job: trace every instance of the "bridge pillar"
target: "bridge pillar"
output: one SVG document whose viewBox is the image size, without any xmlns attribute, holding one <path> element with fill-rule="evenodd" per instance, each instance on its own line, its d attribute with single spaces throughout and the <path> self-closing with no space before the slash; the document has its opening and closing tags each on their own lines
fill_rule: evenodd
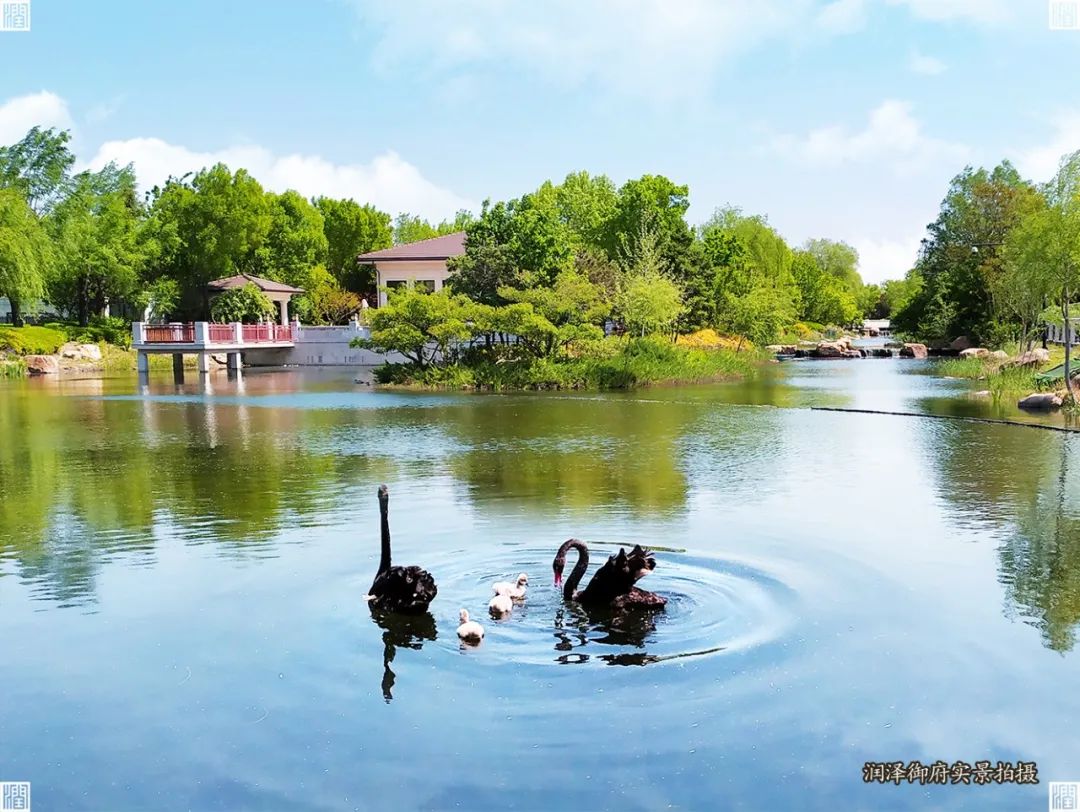
<svg viewBox="0 0 1080 812">
<path fill-rule="evenodd" d="M 143 351 L 137 351 L 137 371 L 140 376 L 147 376 L 149 373 L 148 354 Z"/>
<path fill-rule="evenodd" d="M 209 354 L 204 351 L 200 351 L 197 355 L 197 363 L 199 374 L 207 374 L 210 370 L 209 362 L 210 362 Z"/>
<path fill-rule="evenodd" d="M 231 352 L 227 354 L 227 366 L 228 370 L 238 370 L 241 365 L 241 358 L 239 352 Z"/>
<path fill-rule="evenodd" d="M 174 382 L 179 384 L 184 382 L 184 376 L 183 355 L 179 353 L 172 354 L 173 372 Z"/>
</svg>

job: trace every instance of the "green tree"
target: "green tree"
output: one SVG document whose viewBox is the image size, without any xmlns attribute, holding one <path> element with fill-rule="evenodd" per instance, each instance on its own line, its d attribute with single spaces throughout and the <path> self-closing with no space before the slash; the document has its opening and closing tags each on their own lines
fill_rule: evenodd
<svg viewBox="0 0 1080 812">
<path fill-rule="evenodd" d="M 1006 240 L 1005 251 L 1008 266 L 1019 273 L 1021 283 L 1029 286 L 1035 297 L 1045 294 L 1059 307 L 1065 327 L 1070 326 L 1071 306 L 1080 291 L 1080 150 L 1062 158 L 1056 175 L 1041 189 L 1045 203 L 1038 202 L 1025 208 L 1018 223 Z M 1064 376 L 1070 398 L 1076 400 L 1071 377 L 1071 344 L 1066 340 L 1065 349 Z"/>
<path fill-rule="evenodd" d="M 361 293 L 369 290 L 375 278 L 370 265 L 360 266 L 355 262 L 358 255 L 390 247 L 393 243 L 393 233 L 390 215 L 370 205 L 362 205 L 351 199 L 338 200 L 320 196 L 314 201 L 323 218 L 324 232 L 327 242 L 327 256 L 326 267 L 342 287 L 348 290 Z"/>
<path fill-rule="evenodd" d="M 48 293 L 50 301 L 83 324 L 88 325 L 90 316 L 100 313 L 110 301 L 132 298 L 136 294 L 146 256 L 145 247 L 139 235 L 143 212 L 136 193 L 134 172 L 130 166 L 121 169 L 111 165 L 96 173 L 82 173 L 73 180 L 71 194 L 56 206 L 47 221 L 56 247 L 55 273 L 49 278 Z"/>
<path fill-rule="evenodd" d="M 844 242 L 825 239 L 810 239 L 804 245 L 802 249 L 813 257 L 823 272 L 842 283 L 851 295 L 855 297 L 864 286 L 858 271 L 859 258 L 856 249 Z"/>
<path fill-rule="evenodd" d="M 400 214 L 393 220 L 393 244 L 402 245 L 449 234 L 465 230 L 474 219 L 471 213 L 465 210 L 461 210 L 456 213 L 454 218 L 450 220 L 445 220 L 436 225 L 418 216 L 405 213 Z"/>
<path fill-rule="evenodd" d="M 21 304 L 44 296 L 46 278 L 49 274 L 52 255 L 50 243 L 36 215 L 20 192 L 14 188 L 0 189 L 0 295 L 9 298 L 14 325 L 22 325 Z"/>
<path fill-rule="evenodd" d="M 685 282 L 692 274 L 691 253 L 695 235 L 685 219 L 689 203 L 688 186 L 676 184 L 666 177 L 658 175 L 645 175 L 640 178 L 626 182 L 619 190 L 615 213 L 610 219 L 604 237 L 604 246 L 610 257 L 614 258 L 625 252 L 627 243 L 637 237 L 643 226 L 655 230 L 658 248 L 668 271 L 676 281 Z"/>
<path fill-rule="evenodd" d="M 573 270 L 567 270 L 560 273 L 552 287 L 504 288 L 498 292 L 506 301 L 520 305 L 529 305 L 528 309 L 520 307 L 505 309 L 507 320 L 503 322 L 501 332 L 513 334 L 537 357 L 554 357 L 576 341 L 603 337 L 603 332 L 599 326 L 611 311 L 611 304 L 604 299 L 602 291 L 581 274 Z"/>
<path fill-rule="evenodd" d="M 0 147 L 0 186 L 18 189 L 37 216 L 46 215 L 67 193 L 70 173 L 76 159 L 68 147 L 70 132 L 53 129 L 45 129 L 35 126 L 16 144 Z"/>
<path fill-rule="evenodd" d="M 236 322 L 253 323 L 274 318 L 275 306 L 256 285 L 250 282 L 241 287 L 228 290 L 214 297 L 210 310 L 213 321 L 221 323 L 232 323 Z"/>
<path fill-rule="evenodd" d="M 182 290 L 182 305 L 189 313 L 206 312 L 208 308 L 207 284 L 212 280 L 252 270 L 256 252 L 265 242 L 272 225 L 270 203 L 260 184 L 242 169 L 234 173 L 221 163 L 211 168 L 202 170 L 192 178 L 170 179 L 163 188 L 155 188 L 151 194 L 150 237 L 160 246 L 159 273 L 177 280 Z"/>
<path fill-rule="evenodd" d="M 925 338 L 947 340 L 963 334 L 979 341 L 992 337 L 1003 315 L 994 300 L 992 278 L 1001 272 L 1001 251 L 1010 230 L 1016 223 L 1032 188 L 1007 160 L 990 171 L 968 167 L 952 180 L 937 219 L 928 228 L 928 235 L 923 241 L 917 265 L 922 284 L 920 289 L 893 318 L 896 328 Z"/>
<path fill-rule="evenodd" d="M 446 361 L 453 355 L 455 343 L 471 339 L 476 333 L 475 313 L 476 305 L 466 297 L 453 294 L 446 290 L 429 293 L 415 287 L 406 287 L 391 291 L 388 303 L 369 314 L 371 339 L 354 339 L 351 345 L 375 349 L 380 352 L 399 352 L 418 367 L 424 368 L 440 360 Z"/>
<path fill-rule="evenodd" d="M 323 266 L 317 266 L 309 276 L 308 288 L 303 296 L 293 299 L 291 305 L 304 322 L 320 325 L 332 325 L 342 323 L 361 308 L 361 300 L 356 294 L 342 288 L 334 277 Z"/>
<path fill-rule="evenodd" d="M 792 273 L 799 290 L 799 316 L 802 320 L 827 325 L 847 325 L 858 317 L 860 309 L 851 291 L 844 279 L 828 272 L 823 268 L 817 254 L 807 250 L 797 250 L 793 256 Z"/>
<path fill-rule="evenodd" d="M 323 218 L 319 210 L 297 192 L 290 190 L 281 194 L 267 193 L 269 213 L 269 227 L 261 244 L 255 249 L 253 268 L 255 274 L 297 287 L 306 287 L 313 268 L 324 263 L 327 255 L 328 240 L 325 235 Z"/>
<path fill-rule="evenodd" d="M 626 328 L 632 333 L 643 336 L 670 330 L 681 316 L 685 308 L 683 302 L 684 292 L 682 287 L 667 274 L 663 258 L 660 254 L 657 233 L 643 223 L 632 252 L 626 258 L 625 274 L 615 301 L 615 308 Z"/>
</svg>

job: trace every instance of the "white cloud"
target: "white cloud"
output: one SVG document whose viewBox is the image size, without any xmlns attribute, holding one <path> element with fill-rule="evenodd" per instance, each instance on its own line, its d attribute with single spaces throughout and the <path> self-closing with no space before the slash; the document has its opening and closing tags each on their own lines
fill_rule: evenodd
<svg viewBox="0 0 1080 812">
<path fill-rule="evenodd" d="M 933 21 L 942 21 L 965 20 L 985 24 L 1001 23 L 1011 19 L 1013 10 L 1026 9 L 1030 11 L 1033 4 L 1030 0 L 888 0 L 889 4 L 905 6 L 915 17 Z"/>
<path fill-rule="evenodd" d="M 15 97 L 0 105 L 0 145 L 7 145 L 17 142 L 35 125 L 47 128 L 71 129 L 72 121 L 67 104 L 62 98 L 51 92 L 43 91 L 39 93 Z"/>
<path fill-rule="evenodd" d="M 782 135 L 773 139 L 772 148 L 808 165 L 828 167 L 850 163 L 876 161 L 887 163 L 894 171 L 905 172 L 921 169 L 938 160 L 945 160 L 953 163 L 963 160 L 969 151 L 965 146 L 932 137 L 923 133 L 921 123 L 913 116 L 910 103 L 894 100 L 886 100 L 871 112 L 866 126 L 862 130 L 853 131 L 842 125 L 835 125 L 813 130 L 804 136 Z"/>
<path fill-rule="evenodd" d="M 839 34 L 853 33 L 863 28 L 866 22 L 866 0 L 832 0 L 821 9 L 817 16 L 817 23 L 820 28 L 826 31 Z"/>
<path fill-rule="evenodd" d="M 319 195 L 353 198 L 360 202 L 369 202 L 392 213 L 406 211 L 434 220 L 445 219 L 461 208 L 477 209 L 475 204 L 426 179 L 417 168 L 393 152 L 387 152 L 364 164 L 335 164 L 318 156 L 300 154 L 276 155 L 261 146 L 237 146 L 209 152 L 199 152 L 155 138 L 134 138 L 103 143 L 88 164 L 89 169 L 97 170 L 112 160 L 121 165 L 133 162 L 141 187 L 148 188 L 163 183 L 170 175 L 179 176 L 221 162 L 235 169 L 244 168 L 267 188 L 277 191 L 293 189 L 308 197 Z"/>
<path fill-rule="evenodd" d="M 909 59 L 909 69 L 914 73 L 931 76 L 939 75 L 945 72 L 948 66 L 941 60 L 935 57 L 923 54 L 917 50 L 913 51 Z"/>
<path fill-rule="evenodd" d="M 1056 173 L 1061 157 L 1080 149 L 1080 110 L 1061 111 L 1052 119 L 1054 134 L 1049 142 L 1022 152 L 1017 160 L 1017 164 L 1022 173 L 1033 180 L 1040 182 L 1049 180 Z"/>
<path fill-rule="evenodd" d="M 901 279 L 913 266 L 917 258 L 922 236 L 919 235 L 899 240 L 858 238 L 851 243 L 859 253 L 859 273 L 866 284 L 875 284 L 890 279 Z"/>
<path fill-rule="evenodd" d="M 363 25 L 375 35 L 374 62 L 389 72 L 412 67 L 429 72 L 441 83 L 454 72 L 487 67 L 502 71 L 521 66 L 555 83 L 574 85 L 595 81 L 621 92 L 658 98 L 690 95 L 705 88 L 720 65 L 732 57 L 783 34 L 803 32 L 821 4 L 816 0 L 680 0 L 674 3 L 663 0 L 552 0 L 542 3 L 509 3 L 496 0 L 461 0 L 452 4 L 441 0 L 352 0 Z M 835 0 L 833 15 L 840 23 L 861 0 Z"/>
</svg>

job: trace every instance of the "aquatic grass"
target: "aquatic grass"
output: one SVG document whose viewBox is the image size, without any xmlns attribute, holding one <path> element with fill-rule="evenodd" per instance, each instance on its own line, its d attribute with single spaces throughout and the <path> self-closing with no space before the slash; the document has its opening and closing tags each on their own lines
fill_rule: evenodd
<svg viewBox="0 0 1080 812">
<path fill-rule="evenodd" d="M 932 366 L 932 374 L 936 376 L 967 379 L 981 379 L 990 374 L 993 365 L 982 359 L 970 357 L 966 358 L 955 357 L 941 360 Z"/>
<path fill-rule="evenodd" d="M 0 379 L 9 379 L 25 377 L 28 373 L 28 369 L 24 360 L 20 358 L 9 358 L 7 359 L 0 359 Z"/>
</svg>

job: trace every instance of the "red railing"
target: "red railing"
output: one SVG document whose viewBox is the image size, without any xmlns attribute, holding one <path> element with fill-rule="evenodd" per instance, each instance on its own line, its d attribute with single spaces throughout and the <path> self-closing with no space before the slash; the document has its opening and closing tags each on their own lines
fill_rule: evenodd
<svg viewBox="0 0 1080 812">
<path fill-rule="evenodd" d="M 275 343 L 290 342 L 294 340 L 291 326 L 287 325 L 267 324 L 242 325 L 244 343 Z"/>
<path fill-rule="evenodd" d="M 151 325 L 145 326 L 145 343 L 194 343 L 194 323 L 185 324 Z"/>
<path fill-rule="evenodd" d="M 232 324 L 208 324 L 208 335 L 210 343 L 219 344 L 231 344 L 236 342 L 235 328 Z"/>
</svg>

